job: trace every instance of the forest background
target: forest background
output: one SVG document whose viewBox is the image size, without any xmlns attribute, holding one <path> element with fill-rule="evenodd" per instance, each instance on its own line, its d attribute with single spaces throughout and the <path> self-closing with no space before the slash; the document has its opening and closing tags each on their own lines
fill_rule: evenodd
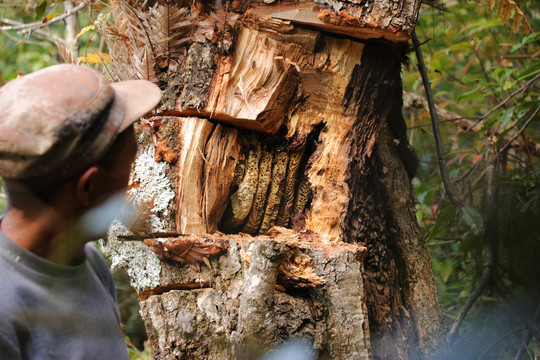
<svg viewBox="0 0 540 360">
<path fill-rule="evenodd" d="M 419 159 L 418 171 L 413 181 L 417 199 L 417 218 L 422 227 L 431 254 L 443 310 L 446 317 L 453 358 L 470 359 L 538 359 L 540 352 L 540 192 L 538 180 L 540 173 L 540 32 L 540 10 L 536 1 L 490 0 L 486 3 L 462 0 L 450 0 L 443 3 L 432 3 L 422 7 L 416 31 L 423 53 L 440 124 L 449 175 L 454 189 L 462 203 L 457 205 L 448 200 L 441 176 L 428 106 L 412 43 L 408 61 L 403 65 L 404 113 L 408 128 L 408 138 Z M 0 1 L 0 85 L 12 79 L 53 64 L 64 62 L 70 55 L 81 63 L 106 71 L 111 66 L 106 47 L 99 34 L 99 25 L 108 15 L 110 2 L 98 1 L 83 6 L 75 2 L 47 0 Z M 121 310 L 132 358 L 151 358 L 138 310 L 137 298 L 123 273 L 117 271 L 116 276 Z M 60 18 L 64 10 L 75 13 L 72 21 Z M 0 214 L 7 201 L 0 190 Z"/>
</svg>

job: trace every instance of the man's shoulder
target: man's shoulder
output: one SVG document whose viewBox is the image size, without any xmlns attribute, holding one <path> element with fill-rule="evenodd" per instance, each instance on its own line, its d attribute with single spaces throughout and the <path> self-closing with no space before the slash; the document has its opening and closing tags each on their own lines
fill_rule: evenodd
<svg viewBox="0 0 540 360">
<path fill-rule="evenodd" d="M 33 296 L 31 293 L 28 277 L 18 271 L 16 264 L 17 258 L 13 259 L 5 255 L 0 257 L 0 281 L 2 288 L 0 292 L 0 328 L 0 354 L 3 355 L 7 348 L 11 348 L 16 341 L 16 328 L 20 327 L 22 321 L 24 323 L 24 314 L 21 305 L 30 300 Z"/>
<path fill-rule="evenodd" d="M 87 243 L 85 246 L 85 251 L 88 264 L 99 274 L 110 274 L 109 267 L 104 257 L 95 246 L 91 243 Z"/>
<path fill-rule="evenodd" d="M 85 251 L 87 259 L 92 267 L 107 268 L 107 265 L 105 260 L 99 251 L 95 246 L 93 243 L 87 243 L 85 246 Z"/>
<path fill-rule="evenodd" d="M 25 287 L 25 285 L 28 281 L 28 276 L 20 272 L 18 264 L 18 259 L 16 254 L 12 254 L 3 249 L 0 248 L 1 253 L 0 256 L 0 281 L 3 290 L 0 293 L 0 312 L 5 313 L 10 311 L 6 305 L 11 304 L 17 304 L 21 298 L 20 289 Z"/>
<path fill-rule="evenodd" d="M 114 298 L 116 298 L 112 276 L 106 261 L 97 248 L 91 243 L 87 243 L 85 246 L 85 250 L 88 263 L 95 273 L 99 279 L 108 290 Z"/>
<path fill-rule="evenodd" d="M 20 291 L 25 288 L 26 280 L 10 269 L 10 264 L 2 264 L 3 261 L 0 257 L 0 281 L 2 288 L 0 292 L 0 316 L 1 320 L 0 328 L 9 322 L 7 320 L 12 318 L 15 316 L 14 309 L 18 309 L 20 305 L 19 304 L 24 300 L 23 295 L 24 291 Z"/>
</svg>

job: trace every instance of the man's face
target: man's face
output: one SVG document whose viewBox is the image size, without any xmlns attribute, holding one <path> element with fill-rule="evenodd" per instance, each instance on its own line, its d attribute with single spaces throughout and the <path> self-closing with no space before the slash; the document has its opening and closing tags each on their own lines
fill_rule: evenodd
<svg viewBox="0 0 540 360">
<path fill-rule="evenodd" d="M 122 135 L 121 141 L 113 146 L 105 160 L 96 165 L 98 171 L 95 175 L 95 181 L 92 186 L 93 188 L 91 192 L 87 194 L 91 199 L 89 203 L 81 209 L 83 212 L 82 218 L 79 219 L 87 239 L 96 239 L 104 237 L 113 219 L 118 216 L 123 203 L 125 192 L 129 181 L 131 166 L 136 154 L 136 143 L 133 128 L 131 125 Z"/>
</svg>

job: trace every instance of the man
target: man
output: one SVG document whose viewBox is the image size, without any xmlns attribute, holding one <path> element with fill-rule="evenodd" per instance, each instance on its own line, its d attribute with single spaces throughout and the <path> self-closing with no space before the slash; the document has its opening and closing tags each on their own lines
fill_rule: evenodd
<svg viewBox="0 0 540 360">
<path fill-rule="evenodd" d="M 3 179 L 8 201 L 5 213 L 0 219 L 0 359 L 128 359 L 127 351 L 120 327 L 120 320 L 111 275 L 102 257 L 88 242 L 95 239 L 97 233 L 81 220 L 88 212 L 127 186 L 131 164 L 135 156 L 136 147 L 132 123 L 156 106 L 160 98 L 159 87 L 141 80 L 110 84 L 101 74 L 85 67 L 73 65 L 56 65 L 12 81 L 0 89 L 0 175 Z"/>
</svg>

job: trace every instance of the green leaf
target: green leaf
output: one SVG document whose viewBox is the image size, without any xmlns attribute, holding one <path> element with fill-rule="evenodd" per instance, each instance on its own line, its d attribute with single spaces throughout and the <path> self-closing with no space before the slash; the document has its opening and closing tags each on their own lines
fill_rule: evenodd
<svg viewBox="0 0 540 360">
<path fill-rule="evenodd" d="M 415 213 L 416 217 L 418 223 L 421 224 L 423 220 L 424 211 L 423 213 L 422 209 L 418 208 L 417 208 Z"/>
<path fill-rule="evenodd" d="M 41 2 L 36 8 L 35 20 L 37 21 L 42 18 L 44 14 L 48 4 L 47 0 L 45 0 Z"/>
<path fill-rule="evenodd" d="M 505 81 L 505 83 L 503 85 L 503 90 L 508 90 L 514 87 L 515 86 L 515 82 L 513 81 Z"/>
<path fill-rule="evenodd" d="M 504 128 L 505 127 L 507 126 L 510 119 L 512 119 L 514 112 L 515 107 L 511 107 L 507 109 L 506 109 L 502 115 L 501 118 L 501 124 Z"/>
<path fill-rule="evenodd" d="M 484 223 L 483 218 L 481 214 L 477 209 L 470 205 L 468 205 L 461 209 L 461 217 L 463 221 L 467 224 L 475 235 L 479 235 L 483 232 Z"/>
<path fill-rule="evenodd" d="M 497 79 L 499 79 L 499 75 L 500 73 L 503 69 L 502 67 L 496 66 L 498 67 L 494 67 L 493 72 L 493 76 Z"/>
<path fill-rule="evenodd" d="M 456 102 L 464 102 L 466 101 L 471 102 L 480 98 L 484 96 L 483 92 L 481 91 L 485 89 L 485 86 L 483 85 L 472 90 L 458 96 L 456 100 L 458 101 Z"/>
<path fill-rule="evenodd" d="M 479 18 L 479 20 L 475 21 L 471 21 L 472 25 L 468 26 L 465 26 L 462 31 L 463 32 L 468 35 L 472 35 L 484 30 L 497 26 L 499 26 L 501 22 L 500 19 L 496 18 L 486 21 L 485 18 Z"/>
<path fill-rule="evenodd" d="M 533 32 L 527 36 L 523 38 L 521 42 L 516 44 L 512 47 L 510 52 L 512 53 L 516 51 L 522 47 L 524 45 L 528 44 L 528 43 L 536 41 L 540 34 L 539 32 Z"/>
<path fill-rule="evenodd" d="M 527 68 L 520 73 L 519 74 L 517 78 L 519 80 L 526 80 L 533 77 L 534 76 L 540 72 L 540 62 L 537 61 L 535 64 Z"/>
<path fill-rule="evenodd" d="M 445 283 L 449 280 L 448 279 L 452 273 L 453 269 L 453 262 L 449 259 L 445 259 L 440 265 L 440 275 L 444 283 Z"/>
<path fill-rule="evenodd" d="M 512 53 L 520 49 L 524 44 L 520 42 L 521 43 L 514 44 L 511 49 L 510 52 L 511 53 Z"/>
<path fill-rule="evenodd" d="M 534 42 L 540 38 L 540 32 L 532 32 L 532 33 L 525 37 L 522 41 L 522 43 L 526 44 L 529 43 Z"/>
</svg>

